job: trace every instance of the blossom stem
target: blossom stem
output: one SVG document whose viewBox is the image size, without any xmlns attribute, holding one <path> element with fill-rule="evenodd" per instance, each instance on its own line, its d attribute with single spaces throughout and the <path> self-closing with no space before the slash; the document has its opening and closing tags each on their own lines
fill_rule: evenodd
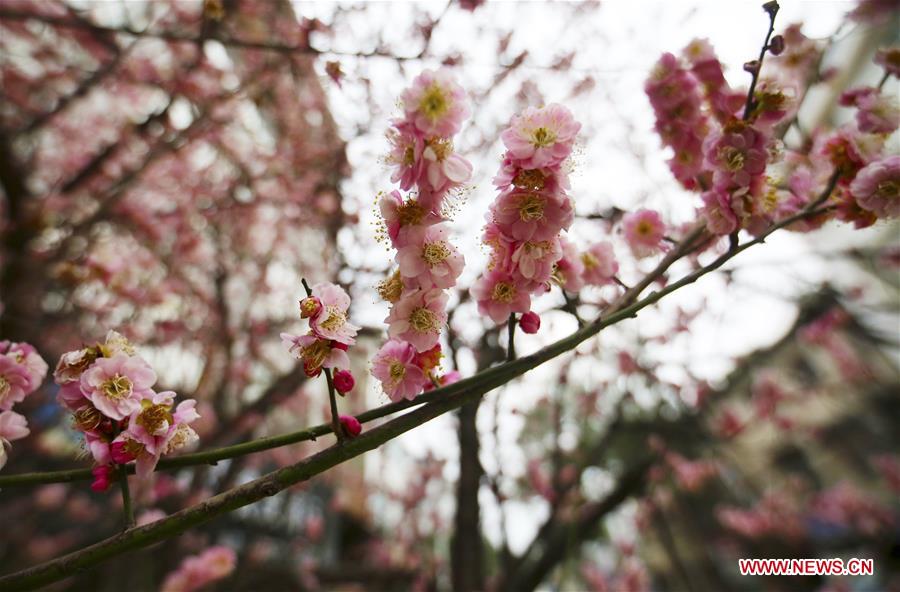
<svg viewBox="0 0 900 592">
<path fill-rule="evenodd" d="M 120 484 L 123 504 L 124 531 L 134 527 L 135 523 L 134 512 L 130 488 L 128 482 L 128 471 L 123 464 L 118 470 Z"/>
<path fill-rule="evenodd" d="M 769 43 L 771 36 L 774 31 L 775 20 L 779 7 L 778 2 L 772 1 L 767 3 L 763 6 L 770 18 L 770 24 L 755 67 L 751 73 L 752 78 L 748 93 L 742 120 L 748 120 L 755 105 L 754 94 L 762 67 L 765 55 L 769 48 Z"/>
<path fill-rule="evenodd" d="M 507 354 L 506 359 L 508 362 L 513 360 L 516 358 L 515 343 L 515 335 L 516 317 L 515 313 L 510 313 L 508 321 L 508 335 Z"/>
<path fill-rule="evenodd" d="M 336 400 L 336 393 L 330 368 L 325 368 L 323 371 L 325 375 L 329 393 L 329 397 L 330 403 L 332 428 L 340 444 L 344 441 L 344 437 L 339 418 Z"/>
</svg>

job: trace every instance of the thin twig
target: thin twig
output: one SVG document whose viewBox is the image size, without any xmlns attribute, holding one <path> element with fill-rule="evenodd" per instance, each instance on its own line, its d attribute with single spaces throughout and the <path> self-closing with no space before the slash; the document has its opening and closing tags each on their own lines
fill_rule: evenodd
<svg viewBox="0 0 900 592">
<path fill-rule="evenodd" d="M 514 360 L 516 358 L 515 341 L 515 337 L 516 317 L 515 313 L 510 313 L 508 320 L 507 327 L 508 340 L 507 345 L 507 353 L 506 358 L 507 362 Z"/>
<path fill-rule="evenodd" d="M 128 482 L 128 472 L 123 465 L 116 471 L 118 472 L 121 489 L 123 505 L 124 531 L 134 527 L 135 523 L 134 512 L 130 490 Z"/>
<path fill-rule="evenodd" d="M 769 16 L 770 20 L 770 24 L 755 67 L 751 73 L 752 77 L 751 84 L 748 93 L 743 116 L 743 120 L 747 121 L 755 106 L 754 96 L 755 90 L 762 67 L 765 55 L 769 48 L 769 41 L 774 30 L 775 19 L 779 8 L 777 1 L 772 0 L 762 6 Z"/>
</svg>

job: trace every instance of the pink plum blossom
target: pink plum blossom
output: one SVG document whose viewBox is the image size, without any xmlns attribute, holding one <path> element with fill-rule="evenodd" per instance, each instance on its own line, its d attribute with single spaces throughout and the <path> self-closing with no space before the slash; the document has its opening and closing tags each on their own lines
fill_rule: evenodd
<svg viewBox="0 0 900 592">
<path fill-rule="evenodd" d="M 4 467 L 7 461 L 7 450 L 10 446 L 10 442 L 24 438 L 30 433 L 25 417 L 15 412 L 7 410 L 0 412 L 0 470 Z"/>
<path fill-rule="evenodd" d="M 66 352 L 61 356 L 54 373 L 54 381 L 61 386 L 73 383 L 78 383 L 83 372 L 95 361 L 100 352 L 95 348 L 83 348 L 83 349 Z"/>
<path fill-rule="evenodd" d="M 195 409 L 196 401 L 192 399 L 183 400 L 173 411 L 175 393 L 168 391 L 154 394 L 142 401 L 141 409 L 131 415 L 127 429 L 118 436 L 112 444 L 117 453 L 125 452 L 131 458 L 136 459 L 136 473 L 142 477 L 148 476 L 155 468 L 162 455 L 179 449 L 196 440 L 198 436 L 190 426 L 199 416 Z"/>
<path fill-rule="evenodd" d="M 39 388 L 48 371 L 48 365 L 37 352 L 34 347 L 27 343 L 18 343 L 6 341 L 0 342 L 0 352 L 6 356 L 11 358 L 25 367 L 27 371 L 29 379 L 28 389 L 32 392 Z"/>
<path fill-rule="evenodd" d="M 413 188 L 423 177 L 426 163 L 423 157 L 424 145 L 424 138 L 413 128 L 404 122 L 396 122 L 394 127 L 388 133 L 388 139 L 391 145 L 391 149 L 387 158 L 387 162 L 394 167 L 391 179 L 393 183 L 399 182 L 401 190 L 407 191 Z"/>
<path fill-rule="evenodd" d="M 710 233 L 720 235 L 728 235 L 740 228 L 740 221 L 731 204 L 733 199 L 725 190 L 715 189 L 702 193 L 703 206 L 699 212 L 706 222 L 706 226 Z"/>
<path fill-rule="evenodd" d="M 588 247 L 588 250 L 582 253 L 581 258 L 584 268 L 582 276 L 586 284 L 600 286 L 612 282 L 619 269 L 619 265 L 615 254 L 613 245 L 608 241 L 600 241 Z"/>
<path fill-rule="evenodd" d="M 27 395 L 31 393 L 31 375 L 27 367 L 10 356 L 0 355 L 0 410 L 8 411 L 15 404 L 24 400 Z"/>
<path fill-rule="evenodd" d="M 530 310 L 531 302 L 530 293 L 524 285 L 511 274 L 495 270 L 484 275 L 476 281 L 472 288 L 471 292 L 478 304 L 478 309 L 481 314 L 488 316 L 497 324 L 505 323 L 512 312 L 525 313 Z"/>
<path fill-rule="evenodd" d="M 570 200 L 566 195 L 513 189 L 502 193 L 491 207 L 494 222 L 503 233 L 516 240 L 525 241 L 541 241 L 554 239 L 561 230 L 568 229 L 574 218 L 574 211 Z"/>
<path fill-rule="evenodd" d="M 431 289 L 418 289 L 402 296 L 400 300 L 394 304 L 386 321 L 389 326 L 389 336 L 402 339 L 411 344 L 420 352 L 424 352 L 437 344 L 441 330 L 447 320 L 446 307 L 448 297 L 444 292 L 436 288 Z"/>
<path fill-rule="evenodd" d="M 350 304 L 350 298 L 343 288 L 335 284 L 325 282 L 317 284 L 312 287 L 312 293 L 321 303 L 321 309 L 318 315 L 310 317 L 310 325 L 314 333 L 322 339 L 336 341 L 348 345 L 352 345 L 356 342 L 354 338 L 359 328 L 348 321 L 348 312 Z"/>
<path fill-rule="evenodd" d="M 580 291 L 584 285 L 584 280 L 583 276 L 585 268 L 584 264 L 575 245 L 563 237 L 560 237 L 560 243 L 562 251 L 562 255 L 556 265 L 553 276 L 555 280 L 561 288 L 569 292 L 575 293 Z"/>
<path fill-rule="evenodd" d="M 713 183 L 716 188 L 735 190 L 749 188 L 764 174 L 768 158 L 767 144 L 769 140 L 762 132 L 743 122 L 737 120 L 729 123 L 722 131 L 711 133 L 704 142 L 705 166 L 713 171 Z"/>
<path fill-rule="evenodd" d="M 410 198 L 404 201 L 398 190 L 381 196 L 379 200 L 379 210 L 385 225 L 388 237 L 395 248 L 401 248 L 409 242 L 409 233 L 419 226 L 428 226 L 441 222 L 441 218 L 427 208 L 416 199 Z"/>
<path fill-rule="evenodd" d="M 636 257 L 644 257 L 655 254 L 660 251 L 665 232 L 665 225 L 657 211 L 649 209 L 641 209 L 624 215 L 622 222 L 625 240 Z"/>
<path fill-rule="evenodd" d="M 397 339 L 389 339 L 379 350 L 373 358 L 371 372 L 381 383 L 383 389 L 390 399 L 395 402 L 405 399 L 411 400 L 420 393 L 428 380 L 423 371 L 415 363 L 416 350 L 410 343 Z"/>
<path fill-rule="evenodd" d="M 304 365 L 304 370 L 307 376 L 316 376 L 320 373 L 322 368 L 331 368 L 346 369 L 350 367 L 350 360 L 345 350 L 326 340 L 322 340 L 312 333 L 300 336 L 281 332 L 280 336 L 284 344 L 288 346 L 290 353 L 302 361 Z"/>
<path fill-rule="evenodd" d="M 441 194 L 468 181 L 471 177 L 473 168 L 470 162 L 461 156 L 453 152 L 452 144 L 445 140 L 432 140 L 427 143 L 422 155 L 424 160 L 425 168 L 425 178 L 431 192 Z"/>
<path fill-rule="evenodd" d="M 159 592 L 194 592 L 207 588 L 211 583 L 224 579 L 234 571 L 237 561 L 236 553 L 230 548 L 222 545 L 209 548 L 199 555 L 186 557 L 177 570 L 167 575 L 162 584 Z"/>
<path fill-rule="evenodd" d="M 397 251 L 396 261 L 407 286 L 417 286 L 427 289 L 432 287 L 447 288 L 453 287 L 464 266 L 464 258 L 447 238 L 449 231 L 444 224 L 413 228 L 410 232 L 408 243 Z"/>
<path fill-rule="evenodd" d="M 461 128 L 462 122 L 470 113 L 465 92 L 448 70 L 442 69 L 437 71 L 429 70 L 424 71 L 414 79 L 411 87 L 404 91 L 401 98 L 406 118 L 422 135 L 448 138 L 456 134 Z"/>
<path fill-rule="evenodd" d="M 702 142 L 709 128 L 708 121 L 701 108 L 701 96 L 698 82 L 691 72 L 685 68 L 673 54 L 666 53 L 658 61 L 645 85 L 645 89 L 656 116 L 656 129 L 664 144 L 672 148 L 674 155 L 669 162 L 669 166 L 677 180 L 687 189 L 695 189 L 698 185 L 697 177 L 703 170 Z"/>
<path fill-rule="evenodd" d="M 121 420 L 140 409 L 142 400 L 156 381 L 156 374 L 144 360 L 138 357 L 130 357 L 123 353 L 118 353 L 111 358 L 98 358 L 91 367 L 82 374 L 80 382 L 82 392 L 98 410 L 111 419 Z"/>
<path fill-rule="evenodd" d="M 887 97 L 874 87 L 863 87 L 844 92 L 840 98 L 840 103 L 845 106 L 853 106 L 857 108 L 856 119 L 859 130 L 865 133 L 889 134 L 895 131 L 900 123 L 900 109 L 897 105 L 896 97 Z"/>
<path fill-rule="evenodd" d="M 511 157 L 516 160 L 521 168 L 531 169 L 559 166 L 571 153 L 573 145 L 581 126 L 573 117 L 571 112 L 564 106 L 554 103 L 542 108 L 530 107 L 512 119 L 510 126 L 500 135 Z"/>
<path fill-rule="evenodd" d="M 511 261 L 517 271 L 525 278 L 537 284 L 543 284 L 549 281 L 555 265 L 562 256 L 562 250 L 559 239 L 554 238 L 549 240 L 539 241 L 526 241 L 519 243 L 511 257 Z"/>
<path fill-rule="evenodd" d="M 513 187 L 523 190 L 544 191 L 553 192 L 566 191 L 570 189 L 570 185 L 567 173 L 562 167 L 524 168 L 520 166 L 520 162 L 507 153 L 504 158 L 500 169 L 493 179 L 494 186 L 503 192 Z"/>
<path fill-rule="evenodd" d="M 880 218 L 895 218 L 900 216 L 900 155 L 892 155 L 869 164 L 858 173 L 850 186 L 850 192 L 861 208 L 873 212 Z"/>
</svg>

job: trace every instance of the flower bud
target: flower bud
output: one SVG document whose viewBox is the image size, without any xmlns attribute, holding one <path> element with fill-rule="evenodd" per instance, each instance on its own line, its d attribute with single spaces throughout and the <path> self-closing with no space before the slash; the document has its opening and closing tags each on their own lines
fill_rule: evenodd
<svg viewBox="0 0 900 592">
<path fill-rule="evenodd" d="M 111 470 L 109 465 L 100 465 L 91 470 L 94 476 L 94 480 L 90 486 L 93 491 L 98 492 L 104 492 L 110 487 L 110 474 Z"/>
<path fill-rule="evenodd" d="M 785 41 L 783 35 L 775 35 L 771 40 L 768 47 L 769 51 L 772 55 L 778 56 L 784 51 L 785 47 Z"/>
<path fill-rule="evenodd" d="M 758 60 L 752 60 L 744 63 L 743 68 L 746 72 L 753 74 L 758 73 L 759 69 L 759 65 L 760 65 Z"/>
<path fill-rule="evenodd" d="M 519 321 L 519 325 L 522 331 L 527 334 L 534 334 L 538 332 L 541 322 L 539 315 L 533 311 L 529 311 L 522 315 Z"/>
<path fill-rule="evenodd" d="M 300 310 L 300 315 L 303 319 L 317 316 L 322 308 L 321 301 L 316 296 L 311 296 L 300 300 L 299 304 Z"/>
<path fill-rule="evenodd" d="M 342 370 L 338 370 L 334 372 L 333 379 L 333 383 L 335 388 L 342 396 L 353 389 L 355 385 L 355 379 L 350 371 Z"/>
<path fill-rule="evenodd" d="M 346 415 L 340 415 L 339 420 L 345 435 L 351 438 L 358 436 L 361 432 L 362 428 L 360 423 L 354 416 Z"/>
</svg>

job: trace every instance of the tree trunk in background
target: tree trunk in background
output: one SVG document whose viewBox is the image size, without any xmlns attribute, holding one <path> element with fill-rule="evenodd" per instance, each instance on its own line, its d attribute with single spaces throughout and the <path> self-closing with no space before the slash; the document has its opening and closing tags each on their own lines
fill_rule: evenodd
<svg viewBox="0 0 900 592">
<path fill-rule="evenodd" d="M 483 544 L 480 526 L 480 510 L 478 497 L 481 478 L 483 471 L 479 458 L 480 447 L 476 421 L 480 399 L 462 407 L 458 415 L 459 421 L 458 433 L 460 449 L 460 472 L 457 487 L 457 506 L 451 550 L 453 589 L 457 592 L 471 592 L 483 589 Z"/>
</svg>

